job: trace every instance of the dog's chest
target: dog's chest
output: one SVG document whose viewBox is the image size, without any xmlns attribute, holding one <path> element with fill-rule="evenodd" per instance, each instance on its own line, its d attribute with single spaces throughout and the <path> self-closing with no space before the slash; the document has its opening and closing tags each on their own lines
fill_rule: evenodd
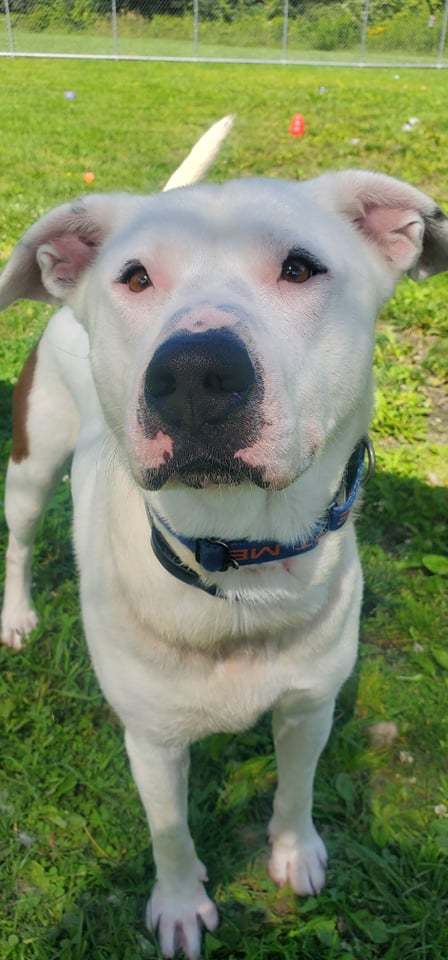
<svg viewBox="0 0 448 960">
<path fill-rule="evenodd" d="M 194 661 L 172 670 L 157 672 L 160 684 L 160 696 L 153 700 L 154 706 L 149 708 L 152 715 L 151 723 L 162 726 L 166 735 L 175 739 L 179 736 L 194 740 L 216 732 L 237 732 L 252 726 L 262 714 L 271 709 L 279 699 L 290 691 L 306 705 L 314 695 L 318 695 L 317 672 L 308 664 L 307 659 L 291 655 L 289 651 L 282 651 L 274 644 L 271 649 L 265 644 L 262 652 L 236 652 L 210 663 L 206 657 L 196 656 Z M 154 672 L 149 680 L 150 686 L 154 689 Z"/>
<path fill-rule="evenodd" d="M 274 664 L 271 658 L 256 655 L 234 654 L 217 663 L 207 674 L 196 693 L 198 708 L 197 719 L 200 725 L 205 723 L 211 733 L 216 730 L 227 731 L 237 731 L 252 725 L 260 714 L 271 708 L 273 704 L 284 691 L 287 680 L 286 673 L 281 663 Z"/>
</svg>

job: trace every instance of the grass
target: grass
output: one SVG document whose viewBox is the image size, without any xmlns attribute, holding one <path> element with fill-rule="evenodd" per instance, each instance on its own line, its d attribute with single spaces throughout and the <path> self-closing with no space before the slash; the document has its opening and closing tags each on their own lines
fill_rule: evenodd
<svg viewBox="0 0 448 960">
<path fill-rule="evenodd" d="M 207 22 L 199 27 L 199 42 L 196 48 L 193 37 L 193 21 L 185 18 L 177 29 L 177 36 L 172 36 L 167 26 L 167 35 L 155 36 L 151 35 L 150 27 L 131 30 L 126 23 L 118 22 L 118 39 L 115 45 L 110 22 L 105 20 L 83 30 L 71 30 L 56 26 L 42 31 L 35 30 L 17 20 L 13 21 L 14 50 L 27 53 L 92 54 L 129 56 L 222 58 L 258 60 L 295 60 L 311 63 L 315 62 L 358 63 L 362 59 L 368 64 L 432 64 L 447 65 L 447 53 L 445 49 L 440 62 L 437 50 L 416 50 L 405 40 L 394 49 L 378 49 L 378 44 L 367 39 L 365 54 L 361 53 L 360 41 L 346 47 L 338 46 L 333 49 L 312 48 L 303 40 L 297 44 L 291 35 L 286 54 L 282 48 L 281 41 L 272 39 L 269 43 L 255 42 L 246 21 L 242 23 L 239 36 L 237 24 L 230 39 L 220 36 L 220 27 Z M 5 18 L 0 16 L 0 51 L 10 50 Z M 417 22 L 416 30 L 422 26 Z M 176 18 L 165 18 L 169 21 Z"/>
<path fill-rule="evenodd" d="M 358 527 L 366 579 L 359 666 L 340 696 L 336 726 L 318 769 L 315 812 L 331 853 L 328 884 L 321 897 L 296 901 L 287 890 L 277 891 L 267 877 L 265 827 L 271 806 L 275 775 L 268 717 L 241 737 L 215 736 L 194 747 L 190 819 L 200 855 L 206 860 L 221 916 L 220 929 L 205 938 L 204 957 L 223 960 L 446 960 L 448 888 L 448 725 L 447 580 L 442 562 L 430 558 L 446 554 L 448 502 L 446 383 L 447 279 L 440 276 L 418 287 L 406 280 L 383 312 L 379 326 L 376 359 L 378 399 L 373 433 L 379 458 L 378 472 L 368 487 Z M 213 177 L 266 172 L 283 177 L 309 177 L 329 167 L 368 166 L 410 179 L 448 206 L 446 82 L 440 73 L 380 71 L 375 75 L 341 70 L 130 64 L 0 62 L 2 137 L 0 143 L 0 260 L 4 262 L 24 229 L 45 209 L 83 191 L 82 172 L 93 169 L 98 191 L 124 187 L 141 191 L 158 188 L 208 122 L 231 109 L 238 112 L 238 125 L 213 172 Z M 125 757 L 120 727 L 101 696 L 87 658 L 78 611 L 76 578 L 71 554 L 69 491 L 63 483 L 48 511 L 36 549 L 35 592 L 41 625 L 21 655 L 0 651 L 0 712 L 3 724 L 0 845 L 3 909 L 0 931 L 0 955 L 7 960 L 135 960 L 160 956 L 141 919 L 153 872 L 146 825 Z M 49 315 L 47 307 L 24 302 L 0 317 L 0 394 L 3 465 L 9 448 L 11 391 L 22 362 Z M 400 736 L 390 748 L 373 748 L 366 732 L 370 724 L 384 720 L 396 722 Z M 305 114 L 308 132 L 299 142 L 287 135 L 288 120 L 297 109 Z M 412 134 L 400 130 L 410 114 L 421 118 Z M 77 100 L 65 102 L 63 90 L 75 89 Z"/>
</svg>

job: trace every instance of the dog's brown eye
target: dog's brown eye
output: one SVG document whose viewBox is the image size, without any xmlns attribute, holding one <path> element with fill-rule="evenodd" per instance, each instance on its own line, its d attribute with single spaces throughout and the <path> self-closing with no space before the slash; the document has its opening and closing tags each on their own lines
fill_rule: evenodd
<svg viewBox="0 0 448 960">
<path fill-rule="evenodd" d="M 138 293 L 153 285 L 144 266 L 138 262 L 132 262 L 127 264 L 118 279 L 121 284 L 126 284 L 131 292 Z"/>
<path fill-rule="evenodd" d="M 128 278 L 127 283 L 129 290 L 135 293 L 139 293 L 151 285 L 151 281 L 144 267 L 135 270 L 135 272 Z"/>
<path fill-rule="evenodd" d="M 284 262 L 282 267 L 281 278 L 290 282 L 297 283 L 305 283 L 314 273 L 312 266 L 302 259 L 294 257 L 289 257 Z"/>
<path fill-rule="evenodd" d="M 289 252 L 282 265 L 281 273 L 279 279 L 287 281 L 291 283 L 302 284 L 308 281 L 311 277 L 328 272 L 328 268 L 312 253 L 302 248 L 293 248 Z"/>
</svg>

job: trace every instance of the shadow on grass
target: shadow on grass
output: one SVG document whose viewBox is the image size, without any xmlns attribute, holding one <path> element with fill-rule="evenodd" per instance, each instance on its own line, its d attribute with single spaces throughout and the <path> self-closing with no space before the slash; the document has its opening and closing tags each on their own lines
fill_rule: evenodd
<svg viewBox="0 0 448 960">
<path fill-rule="evenodd" d="M 265 716 L 255 728 L 239 736 L 218 735 L 194 747 L 191 783 L 190 820 L 199 855 L 207 861 L 212 889 L 218 892 L 223 920 L 219 930 L 219 945 L 212 953 L 218 957 L 243 956 L 240 938 L 274 937 L 268 957 L 289 957 L 287 941 L 293 917 L 302 909 L 284 898 L 273 901 L 272 884 L 264 877 L 267 854 L 265 830 L 270 815 L 275 777 L 269 718 Z M 152 860 L 146 840 L 146 828 L 142 811 L 136 828 L 142 836 L 142 850 L 115 863 L 98 858 L 95 882 L 87 881 L 83 893 L 55 926 L 39 934 L 35 946 L 43 951 L 35 956 L 71 960 L 86 957 L 90 960 L 134 960 L 135 956 L 159 957 L 157 948 L 144 932 L 144 908 L 153 879 Z M 446 551 L 446 528 L 443 521 L 448 515 L 448 491 L 414 480 L 379 471 L 367 488 L 363 510 L 357 529 L 363 550 L 380 549 L 388 559 L 398 559 L 409 549 L 436 553 Z M 344 795 L 334 787 L 344 754 L 357 758 L 365 747 L 359 724 L 343 739 L 354 717 L 359 675 L 359 666 L 340 693 L 332 737 L 320 763 L 316 791 L 317 822 L 330 825 L 330 849 L 344 872 L 356 871 L 353 836 L 357 837 L 357 804 L 362 801 Z M 36 549 L 34 575 L 36 596 L 51 606 L 53 596 L 75 577 L 70 541 L 70 506 L 68 485 L 60 485 L 45 519 Z M 389 567 L 366 580 L 363 615 L 366 620 L 387 602 L 391 576 Z M 6 444 L 9 434 L 9 415 L 12 387 L 0 383 L 1 436 Z M 350 889 L 339 879 L 334 883 L 330 870 L 330 893 L 318 901 L 325 905 L 350 895 Z M 131 848 L 135 827 L 126 808 L 122 809 L 124 843 L 127 835 Z M 273 924 L 277 907 L 283 930 L 277 945 Z M 236 878 L 246 897 L 245 905 L 231 893 Z M 130 931 L 128 944 L 123 943 L 123 929 Z M 368 805 L 368 788 L 366 783 L 362 803 Z M 71 648 L 73 656 L 79 656 L 76 639 Z M 259 767 L 252 762 L 259 757 Z M 333 851 L 331 837 L 336 837 Z"/>
<path fill-rule="evenodd" d="M 448 525 L 448 491 L 446 487 L 429 485 L 416 478 L 399 476 L 391 473 L 378 470 L 366 488 L 364 505 L 357 526 L 358 538 L 361 544 L 378 545 L 391 554 L 396 557 L 411 548 L 417 549 L 423 544 L 431 546 L 432 552 L 443 551 L 446 547 L 446 536 Z"/>
</svg>

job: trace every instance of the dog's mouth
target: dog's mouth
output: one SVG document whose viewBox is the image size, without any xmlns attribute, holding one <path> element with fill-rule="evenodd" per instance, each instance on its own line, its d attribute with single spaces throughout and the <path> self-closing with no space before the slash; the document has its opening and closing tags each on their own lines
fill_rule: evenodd
<svg viewBox="0 0 448 960">
<path fill-rule="evenodd" d="M 184 485 L 191 488 L 200 489 L 206 489 L 212 486 L 235 486 L 247 482 L 252 483 L 262 488 L 267 488 L 269 484 L 265 479 L 261 468 L 249 466 L 236 458 L 223 460 L 210 454 L 210 455 L 188 457 L 182 460 L 172 459 L 167 463 L 157 468 L 148 468 L 144 469 L 141 481 L 143 488 L 149 490 L 159 490 L 168 482 L 172 485 Z"/>
</svg>

